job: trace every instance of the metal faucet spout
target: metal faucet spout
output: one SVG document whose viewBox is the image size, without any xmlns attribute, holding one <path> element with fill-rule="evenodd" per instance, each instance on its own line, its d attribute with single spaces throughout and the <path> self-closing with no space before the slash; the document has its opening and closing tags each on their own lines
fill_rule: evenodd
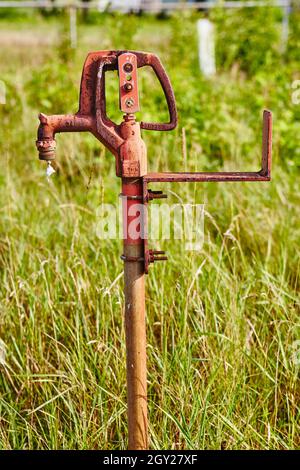
<svg viewBox="0 0 300 470">
<path fill-rule="evenodd" d="M 70 115 L 56 115 L 48 116 L 40 112 L 39 116 L 40 124 L 38 129 L 36 145 L 39 153 L 39 159 L 49 161 L 54 160 L 56 155 L 56 147 L 55 134 L 62 132 L 76 132 L 89 131 L 94 132 L 94 125 L 92 117 L 78 114 Z"/>
</svg>

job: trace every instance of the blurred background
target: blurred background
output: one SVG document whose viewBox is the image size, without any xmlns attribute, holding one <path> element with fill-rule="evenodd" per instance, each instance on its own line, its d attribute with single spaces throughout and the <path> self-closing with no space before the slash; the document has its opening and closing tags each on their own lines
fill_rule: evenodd
<svg viewBox="0 0 300 470">
<path fill-rule="evenodd" d="M 121 244 L 119 240 L 101 240 L 96 235 L 97 210 L 102 202 L 117 204 L 120 187 L 112 155 L 90 134 L 58 134 L 56 173 L 47 182 L 44 164 L 38 160 L 35 144 L 39 113 L 72 113 L 77 111 L 81 71 L 88 52 L 105 49 L 134 49 L 158 53 L 174 87 L 180 121 L 177 130 L 166 133 L 144 132 L 150 171 L 195 171 L 258 170 L 261 156 L 262 109 L 272 109 L 274 122 L 272 183 L 223 183 L 156 185 L 152 189 L 164 189 L 169 194 L 168 205 L 176 202 L 205 204 L 205 241 L 201 252 L 187 252 L 180 240 L 153 240 L 153 248 L 167 250 L 170 261 L 153 266 L 147 278 L 147 300 L 150 438 L 151 449 L 290 449 L 299 447 L 299 374 L 300 350 L 299 297 L 299 249 L 300 231 L 299 190 L 300 143 L 300 6 L 298 1 L 175 2 L 142 0 L 82 2 L 52 1 L 0 1 L 0 276 L 0 447 L 7 449 L 84 449 L 124 449 L 127 443 L 125 348 L 122 281 Z M 168 116 L 163 94 L 153 72 L 139 70 L 141 110 L 137 117 L 146 121 L 163 121 Z M 107 83 L 109 117 L 120 123 L 117 76 L 112 72 Z"/>
</svg>

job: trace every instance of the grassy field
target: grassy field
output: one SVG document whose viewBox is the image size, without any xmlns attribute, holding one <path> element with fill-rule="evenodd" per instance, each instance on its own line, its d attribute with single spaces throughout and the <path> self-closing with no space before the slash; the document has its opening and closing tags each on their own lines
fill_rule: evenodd
<svg viewBox="0 0 300 470">
<path fill-rule="evenodd" d="M 180 119 L 177 131 L 164 134 L 145 131 L 150 171 L 183 170 L 257 170 L 260 161 L 262 111 L 265 106 L 274 112 L 273 178 L 271 183 L 184 184 L 152 188 L 170 190 L 168 204 L 181 198 L 183 202 L 205 203 L 205 242 L 201 252 L 187 252 L 179 241 L 163 240 L 152 244 L 168 252 L 170 261 L 153 266 L 147 280 L 147 307 L 150 444 L 152 449 L 299 449 L 299 382 L 300 346 L 299 298 L 300 268 L 299 245 L 300 236 L 299 183 L 300 151 L 300 106 L 292 102 L 292 83 L 300 77 L 300 12 L 293 13 L 287 51 L 281 52 L 281 11 L 261 10 L 210 13 L 217 30 L 217 76 L 207 81 L 198 70 L 195 22 L 200 15 L 185 14 L 163 19 L 149 17 L 90 15 L 87 22 L 79 26 L 79 47 L 74 51 L 68 47 L 67 20 L 64 16 L 3 15 L 0 21 L 0 78 L 6 85 L 7 103 L 0 106 L 0 276 L 0 339 L 0 448 L 6 449 L 125 449 L 127 444 L 125 349 L 122 282 L 121 241 L 100 239 L 96 236 L 97 209 L 102 202 L 117 203 L 120 187 L 112 156 L 89 134 L 63 134 L 57 137 L 58 170 L 49 183 L 35 148 L 38 112 L 59 113 L 76 112 L 82 63 L 90 50 L 129 48 L 157 52 L 168 70 L 175 91 Z M 166 116 L 164 100 L 152 74 L 141 72 L 142 120 L 161 120 Z M 108 84 L 111 117 L 121 119 L 114 106 L 116 86 L 112 77 Z M 183 128 L 187 141 L 183 147 Z"/>
</svg>

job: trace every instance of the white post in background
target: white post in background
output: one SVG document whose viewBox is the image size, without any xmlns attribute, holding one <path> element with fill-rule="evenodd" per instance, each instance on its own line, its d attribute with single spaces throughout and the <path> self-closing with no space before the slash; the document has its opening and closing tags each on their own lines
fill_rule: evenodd
<svg viewBox="0 0 300 470">
<path fill-rule="evenodd" d="M 6 104 L 6 88 L 5 84 L 1 79 L 0 81 L 0 104 Z"/>
<path fill-rule="evenodd" d="M 160 11 L 159 7 L 161 6 L 161 0 L 141 0 L 141 5 L 147 12 L 147 9 L 152 12 L 158 12 Z"/>
<path fill-rule="evenodd" d="M 287 4 L 286 5 L 283 9 L 282 31 L 281 45 L 282 53 L 286 52 L 288 42 L 289 34 L 289 19 L 291 12 L 291 0 L 287 0 Z"/>
<path fill-rule="evenodd" d="M 210 20 L 206 19 L 201 19 L 197 21 L 198 43 L 199 63 L 200 69 L 205 77 L 210 77 L 216 74 L 215 51 L 214 24 Z"/>
<path fill-rule="evenodd" d="M 69 9 L 70 19 L 70 44 L 71 48 L 76 48 L 77 46 L 77 11 L 76 7 L 72 7 L 72 5 Z"/>
</svg>

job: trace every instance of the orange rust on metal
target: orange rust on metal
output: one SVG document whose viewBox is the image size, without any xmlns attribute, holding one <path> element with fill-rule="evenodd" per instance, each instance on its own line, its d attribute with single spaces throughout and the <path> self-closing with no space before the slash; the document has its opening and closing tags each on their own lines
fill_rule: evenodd
<svg viewBox="0 0 300 470">
<path fill-rule="evenodd" d="M 145 274 L 143 262 L 136 261 L 132 262 L 124 261 L 124 268 L 125 317 L 127 380 L 128 446 L 129 450 L 144 450 L 148 449 L 148 429 L 147 406 L 147 371 L 146 338 L 145 286 Z M 126 245 L 124 248 L 124 255 L 130 257 L 141 257 L 143 249 L 141 245 Z"/>
<path fill-rule="evenodd" d="M 271 179 L 272 152 L 272 113 L 265 109 L 263 117 L 263 141 L 262 162 L 262 166 L 260 174 L 264 176 L 269 180 Z"/>
<path fill-rule="evenodd" d="M 126 114 L 123 121 L 120 126 L 120 132 L 124 142 L 123 143 L 120 148 L 121 174 L 123 178 L 134 177 L 140 177 L 146 175 L 147 171 L 147 152 L 145 144 L 141 137 L 140 124 L 135 121 L 135 116 L 132 114 Z"/>
<path fill-rule="evenodd" d="M 269 181 L 271 176 L 272 126 L 272 114 L 264 110 L 262 164 L 261 170 L 257 172 L 247 172 L 147 173 L 147 156 L 146 147 L 141 136 L 141 129 L 161 131 L 173 130 L 177 124 L 177 113 L 174 93 L 169 79 L 158 57 L 150 52 L 126 51 L 99 51 L 88 54 L 83 69 L 80 88 L 79 109 L 75 115 L 39 115 L 40 122 L 36 144 L 40 159 L 50 161 L 55 159 L 56 146 L 55 135 L 61 132 L 91 132 L 116 158 L 116 174 L 122 178 L 123 235 L 124 239 L 122 258 L 124 262 L 125 321 L 127 354 L 127 373 L 129 444 L 129 449 L 147 449 L 148 444 L 147 429 L 146 335 L 145 308 L 145 276 L 151 263 L 168 259 L 164 252 L 148 249 L 147 205 L 150 200 L 167 197 L 160 191 L 148 190 L 148 183 L 153 182 L 184 182 Z M 134 114 L 139 108 L 137 69 L 145 66 L 152 67 L 163 89 L 169 112 L 169 121 L 165 123 L 136 122 Z M 118 124 L 109 119 L 106 112 L 105 73 L 111 70 L 119 70 L 119 96 L 120 108 L 125 114 L 122 122 Z"/>
<path fill-rule="evenodd" d="M 201 172 L 189 173 L 164 172 L 162 173 L 149 173 L 143 178 L 147 182 L 230 182 L 245 181 L 243 182 L 252 181 L 269 181 L 271 177 L 263 175 L 259 172 Z"/>
<path fill-rule="evenodd" d="M 127 390 L 128 412 L 128 432 L 129 438 L 128 449 L 133 450 L 145 450 L 148 446 L 147 395 L 146 350 L 145 288 L 144 249 L 144 224 L 145 206 L 142 199 L 143 191 L 142 178 L 122 178 L 123 237 L 123 253 L 122 258 L 124 262 L 125 310 L 126 351 L 127 369 Z"/>
<path fill-rule="evenodd" d="M 59 115 L 47 116 L 43 114 L 39 116 L 40 122 L 36 144 L 39 152 L 40 160 L 53 160 L 55 156 L 55 148 L 52 144 L 55 140 L 55 134 L 62 132 L 71 132 L 90 131 L 116 158 L 116 170 L 117 176 L 122 176 L 122 168 L 120 154 L 120 149 L 124 141 L 121 132 L 121 126 L 109 119 L 106 112 L 105 79 L 105 72 L 111 70 L 118 70 L 118 57 L 127 54 L 133 54 L 135 58 L 137 68 L 148 66 L 152 67 L 163 89 L 167 102 L 170 118 L 168 123 L 140 123 L 140 128 L 149 130 L 166 131 L 174 129 L 177 124 L 177 114 L 174 94 L 168 77 L 158 57 L 154 54 L 137 51 L 112 51 L 108 50 L 89 53 L 84 64 L 81 81 L 79 104 L 79 111 L 73 115 Z M 45 150 L 48 145 L 50 150 Z"/>
</svg>

